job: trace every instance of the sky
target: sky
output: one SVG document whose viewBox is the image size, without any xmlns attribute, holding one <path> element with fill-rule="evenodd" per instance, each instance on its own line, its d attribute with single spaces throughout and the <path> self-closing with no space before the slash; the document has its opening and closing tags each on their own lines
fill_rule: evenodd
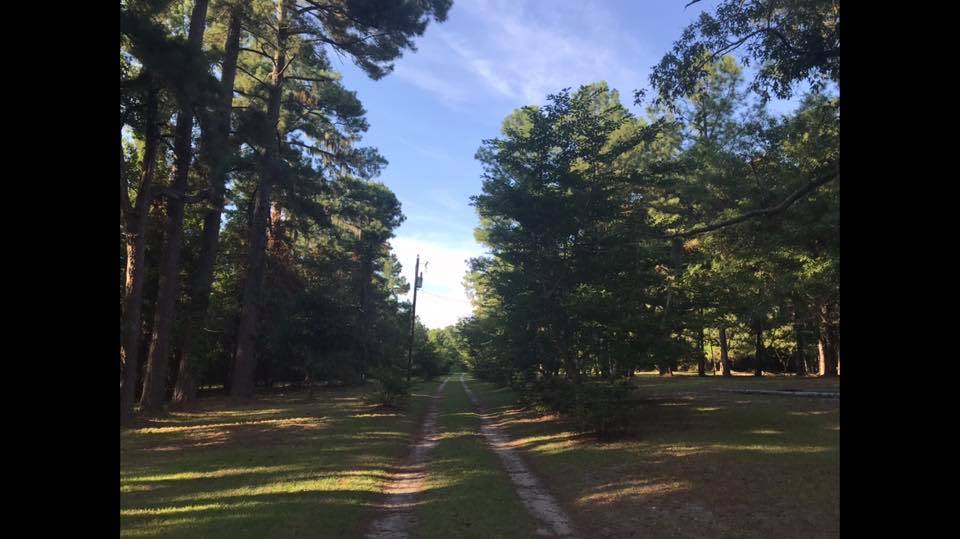
<svg viewBox="0 0 960 539">
<path fill-rule="evenodd" d="M 375 147 L 390 162 L 378 179 L 391 188 L 400 200 L 406 219 L 390 242 L 402 265 L 405 278 L 412 283 L 415 259 L 419 253 L 424 281 L 417 299 L 417 315 L 428 328 L 445 327 L 472 312 L 462 283 L 468 258 L 482 255 L 485 249 L 474 240 L 473 230 L 480 223 L 469 197 L 481 191 L 481 166 L 473 157 L 484 139 L 498 137 L 501 123 L 510 112 L 525 105 L 544 103 L 548 94 L 602 80 L 620 92 L 621 102 L 636 113 L 642 113 L 633 104 L 633 91 L 647 86 L 650 70 L 690 23 L 704 10 L 712 11 L 719 1 L 707 0 L 684 9 L 689 0 L 455 0 L 445 23 L 431 22 L 424 35 L 416 40 L 417 52 L 408 51 L 395 64 L 394 72 L 379 81 L 371 81 L 345 58 L 333 57 L 333 67 L 343 73 L 343 85 L 357 93 L 366 110 L 370 126 L 362 144 Z M 796 103 L 775 104 L 772 110 L 791 108 Z"/>
</svg>

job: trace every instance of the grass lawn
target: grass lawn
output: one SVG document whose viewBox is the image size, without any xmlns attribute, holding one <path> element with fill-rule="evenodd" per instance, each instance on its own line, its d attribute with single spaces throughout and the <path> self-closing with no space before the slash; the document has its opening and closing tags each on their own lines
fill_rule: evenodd
<svg viewBox="0 0 960 539">
<path fill-rule="evenodd" d="M 634 437 L 604 444 L 575 434 L 563 420 L 516 408 L 511 390 L 480 383 L 471 384 L 482 400 L 496 409 L 514 443 L 582 529 L 590 529 L 596 537 L 836 537 L 839 533 L 839 399 L 717 393 L 714 388 L 782 388 L 836 390 L 835 382 L 828 380 L 738 377 L 730 380 L 681 376 L 672 377 L 638 376 L 638 396 L 652 399 L 640 409 L 639 433 Z"/>
<path fill-rule="evenodd" d="M 254 537 L 353 536 L 361 533 L 385 484 L 388 472 L 407 454 L 413 436 L 437 382 L 416 385 L 406 412 L 385 412 L 365 403 L 362 389 L 334 389 L 318 391 L 316 401 L 306 402 L 303 393 L 263 396 L 244 406 L 218 398 L 204 399 L 195 411 L 174 413 L 165 418 L 149 420 L 121 433 L 121 537 Z"/>
<path fill-rule="evenodd" d="M 427 482 L 415 508 L 416 526 L 411 532 L 412 537 L 436 538 L 443 537 L 534 537 L 536 525 L 515 492 L 513 483 L 503 467 L 499 458 L 486 444 L 480 430 L 480 418 L 474 410 L 459 380 L 459 375 L 451 375 L 439 420 L 439 441 L 430 454 Z"/>
</svg>

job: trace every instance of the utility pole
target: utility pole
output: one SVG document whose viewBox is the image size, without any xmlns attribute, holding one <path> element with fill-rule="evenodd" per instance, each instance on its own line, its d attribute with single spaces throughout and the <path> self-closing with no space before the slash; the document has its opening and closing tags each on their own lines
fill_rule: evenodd
<svg viewBox="0 0 960 539">
<path fill-rule="evenodd" d="M 414 344 L 416 321 L 416 311 L 417 289 L 422 287 L 422 276 L 419 271 L 419 253 L 416 259 L 414 279 L 413 301 L 412 305 L 411 316 L 410 342 L 409 347 L 407 375 L 407 381 L 411 381 L 412 371 L 412 361 Z"/>
</svg>

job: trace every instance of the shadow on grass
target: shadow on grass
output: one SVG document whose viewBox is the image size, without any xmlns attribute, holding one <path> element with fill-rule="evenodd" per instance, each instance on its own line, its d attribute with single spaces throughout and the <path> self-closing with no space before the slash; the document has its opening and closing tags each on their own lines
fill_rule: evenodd
<svg viewBox="0 0 960 539">
<path fill-rule="evenodd" d="M 532 410 L 519 410 L 510 391 L 477 383 L 482 397 L 534 469 L 559 496 L 577 521 L 597 523 L 594 536 L 757 537 L 788 536 L 819 537 L 838 535 L 839 520 L 839 403 L 835 400 L 753 396 L 748 400 L 710 391 L 710 385 L 696 379 L 678 382 L 649 379 L 644 384 L 660 384 L 653 388 L 641 386 L 638 392 L 643 400 L 637 408 L 634 435 L 605 443 L 575 432 L 569 422 L 554 416 L 545 419 Z"/>
<path fill-rule="evenodd" d="M 362 389 L 339 389 L 319 392 L 317 400 L 307 401 L 296 394 L 272 395 L 239 405 L 224 399 L 211 399 L 190 411 L 173 411 L 164 417 L 150 418 L 121 433 L 121 536 L 206 537 L 296 537 L 308 535 L 349 536 L 357 534 L 363 511 L 375 508 L 386 483 L 397 472 L 428 401 L 420 394 L 434 385 L 428 383 L 410 399 L 409 408 L 401 412 L 384 413 L 365 403 Z"/>
</svg>

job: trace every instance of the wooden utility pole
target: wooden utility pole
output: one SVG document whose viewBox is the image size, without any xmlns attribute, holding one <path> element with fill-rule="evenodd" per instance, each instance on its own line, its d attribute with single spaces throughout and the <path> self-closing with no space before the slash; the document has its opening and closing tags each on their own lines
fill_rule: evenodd
<svg viewBox="0 0 960 539">
<path fill-rule="evenodd" d="M 411 379 L 412 373 L 412 362 L 414 345 L 416 321 L 416 311 L 417 289 L 422 286 L 422 276 L 419 272 L 419 255 L 417 255 L 415 267 L 414 282 L 413 298 L 411 314 L 411 320 L 410 339 L 408 359 L 407 378 L 408 383 Z"/>
</svg>

